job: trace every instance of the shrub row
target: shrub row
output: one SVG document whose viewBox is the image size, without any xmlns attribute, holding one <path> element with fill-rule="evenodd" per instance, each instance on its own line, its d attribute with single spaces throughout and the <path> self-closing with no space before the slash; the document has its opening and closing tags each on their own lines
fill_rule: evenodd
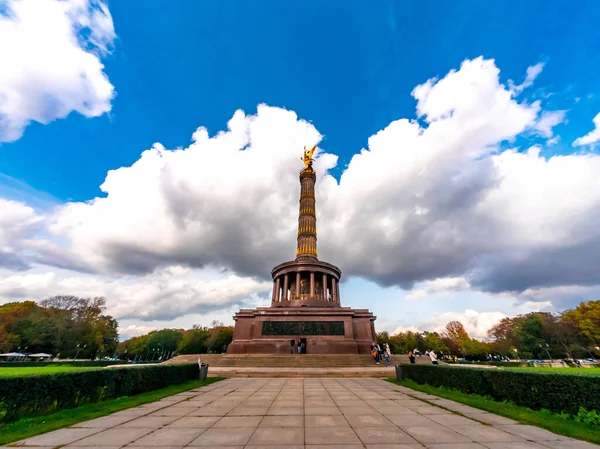
<svg viewBox="0 0 600 449">
<path fill-rule="evenodd" d="M 0 415 L 4 421 L 13 421 L 22 417 L 39 415 L 63 409 L 74 408 L 81 405 L 155 390 L 199 378 L 199 368 L 197 364 L 187 364 L 183 365 L 165 365 L 141 367 L 120 368 L 16 377 L 0 378 Z"/>
<path fill-rule="evenodd" d="M 465 393 L 488 396 L 498 401 L 508 401 L 535 410 L 546 409 L 558 413 L 565 412 L 576 416 L 581 406 L 590 411 L 595 410 L 600 411 L 600 377 L 596 376 L 558 373 L 528 372 L 477 368 L 436 366 L 428 365 L 403 365 L 405 377 L 418 383 L 457 389 Z"/>
</svg>

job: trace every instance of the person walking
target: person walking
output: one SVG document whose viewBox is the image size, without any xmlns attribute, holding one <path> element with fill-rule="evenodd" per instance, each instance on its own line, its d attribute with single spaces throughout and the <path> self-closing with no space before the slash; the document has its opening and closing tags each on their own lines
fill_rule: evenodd
<svg viewBox="0 0 600 449">
<path fill-rule="evenodd" d="M 415 361 L 416 359 L 414 354 L 413 351 L 409 351 L 408 356 L 410 363 L 411 364 L 415 364 Z"/>
<path fill-rule="evenodd" d="M 383 353 L 382 346 L 378 343 L 376 343 L 377 359 L 377 365 L 383 358 Z"/>
<path fill-rule="evenodd" d="M 428 353 L 428 354 L 433 365 L 438 365 L 437 355 L 436 354 L 433 350 L 429 350 Z"/>
<path fill-rule="evenodd" d="M 386 364 L 386 367 L 389 367 L 391 364 L 390 360 L 391 356 L 391 353 L 390 348 L 388 343 L 384 343 L 384 347 L 383 352 Z"/>
</svg>

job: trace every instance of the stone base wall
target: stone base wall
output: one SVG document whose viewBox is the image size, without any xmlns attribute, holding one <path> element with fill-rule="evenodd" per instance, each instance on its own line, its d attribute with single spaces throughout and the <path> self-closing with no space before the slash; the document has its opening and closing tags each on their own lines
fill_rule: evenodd
<svg viewBox="0 0 600 449">
<path fill-rule="evenodd" d="M 227 350 L 227 354 L 291 354 L 290 340 L 301 338 L 306 339 L 306 354 L 369 354 L 371 344 L 375 339 L 373 322 L 376 318 L 367 310 L 357 310 L 349 308 L 329 308 L 325 309 L 320 307 L 284 308 L 273 307 L 248 310 L 242 310 L 234 316 L 235 323 L 233 339 Z M 344 322 L 343 335 L 303 335 L 302 333 L 286 335 L 262 335 L 264 322 L 275 322 L 293 325 L 297 322 L 312 323 L 327 323 L 327 327 L 333 322 Z"/>
</svg>

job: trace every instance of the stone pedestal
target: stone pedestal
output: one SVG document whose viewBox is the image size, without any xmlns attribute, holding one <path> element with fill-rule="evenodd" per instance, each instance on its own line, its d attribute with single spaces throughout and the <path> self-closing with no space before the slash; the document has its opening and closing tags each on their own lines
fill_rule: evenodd
<svg viewBox="0 0 600 449">
<path fill-rule="evenodd" d="M 306 354 L 370 354 L 370 345 L 375 340 L 373 323 L 376 317 L 367 310 L 341 307 L 318 307 L 302 306 L 291 308 L 272 308 L 242 309 L 234 316 L 235 324 L 233 339 L 227 350 L 228 354 L 290 354 L 290 340 L 306 339 Z"/>
</svg>

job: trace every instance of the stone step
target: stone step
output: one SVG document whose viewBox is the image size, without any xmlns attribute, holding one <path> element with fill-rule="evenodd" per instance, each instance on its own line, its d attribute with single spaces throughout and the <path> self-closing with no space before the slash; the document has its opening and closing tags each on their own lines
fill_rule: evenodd
<svg viewBox="0 0 600 449">
<path fill-rule="evenodd" d="M 199 360 L 214 367 L 252 367 L 275 368 L 328 368 L 377 367 L 371 355 L 365 354 L 339 354 L 325 355 L 319 354 L 283 355 L 250 354 L 238 355 L 216 354 L 192 354 L 178 356 L 165 363 L 195 363 Z M 391 359 L 392 365 L 400 363 L 408 363 L 408 357 L 404 355 L 393 355 Z M 429 358 L 423 357 L 417 359 L 417 363 L 430 363 Z M 385 365 L 382 360 L 381 365 Z"/>
<path fill-rule="evenodd" d="M 324 377 L 331 378 L 363 378 L 368 377 L 373 378 L 387 378 L 396 376 L 394 367 L 350 367 L 328 368 L 282 368 L 248 367 L 215 367 L 209 366 L 208 376 L 234 377 L 273 378 L 273 377 L 296 378 L 320 378 Z"/>
</svg>

